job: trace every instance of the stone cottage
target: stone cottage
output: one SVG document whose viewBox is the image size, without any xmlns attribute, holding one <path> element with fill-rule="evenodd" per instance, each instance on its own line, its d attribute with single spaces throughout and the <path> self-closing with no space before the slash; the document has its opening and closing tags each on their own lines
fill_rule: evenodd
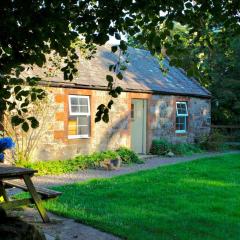
<svg viewBox="0 0 240 240">
<path fill-rule="evenodd" d="M 102 103 L 107 103 L 110 99 L 107 89 L 106 75 L 110 73 L 108 69 L 109 65 L 115 63 L 117 56 L 110 51 L 108 46 L 101 46 L 92 60 L 80 59 L 77 76 L 70 82 L 65 82 L 60 74 L 49 76 L 41 83 L 47 87 L 57 109 L 52 118 L 52 125 L 47 131 L 35 153 L 35 159 L 41 160 L 68 159 L 76 154 L 87 153 L 109 149 L 115 149 L 121 146 L 129 147 L 139 153 L 148 153 L 153 139 L 164 138 L 172 142 L 193 142 L 198 139 L 200 135 L 209 133 L 211 117 L 210 108 L 210 93 L 193 79 L 187 77 L 183 70 L 168 66 L 168 71 L 164 75 L 160 69 L 158 60 L 151 55 L 147 50 L 129 48 L 128 53 L 129 62 L 123 80 L 117 80 L 116 84 L 121 86 L 124 91 L 114 102 L 110 116 L 109 124 L 102 122 L 94 123 L 97 107 Z M 38 75 L 43 75 L 43 69 L 38 69 Z M 31 71 L 26 74 L 33 74 Z"/>
</svg>

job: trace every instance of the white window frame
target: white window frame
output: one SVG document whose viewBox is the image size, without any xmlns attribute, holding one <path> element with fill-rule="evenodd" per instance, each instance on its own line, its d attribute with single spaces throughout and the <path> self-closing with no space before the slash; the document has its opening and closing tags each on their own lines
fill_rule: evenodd
<svg viewBox="0 0 240 240">
<path fill-rule="evenodd" d="M 187 118 L 189 114 L 188 115 L 188 111 L 187 102 L 176 102 L 176 118 L 179 117 L 184 117 L 185 123 L 184 122 L 185 129 L 183 130 L 177 130 L 174 132 L 179 133 L 186 133 L 187 131 Z M 186 109 L 186 113 L 184 114 L 182 114 L 178 113 L 178 109 L 177 105 L 180 104 L 184 104 Z"/>
<path fill-rule="evenodd" d="M 75 95 L 69 95 L 68 98 L 69 112 L 69 116 L 86 116 L 90 117 L 90 100 L 89 96 Z M 71 99 L 73 98 L 83 99 L 87 99 L 88 107 L 88 111 L 87 113 L 77 112 L 79 113 L 73 112 L 72 113 L 71 105 L 72 107 L 71 103 Z M 83 134 L 79 135 L 68 135 L 68 139 L 72 139 L 85 138 L 90 138 L 90 135 L 88 134 Z M 89 124 L 89 131 L 90 131 L 90 122 Z M 84 126 L 88 126 L 88 125 L 81 125 Z M 85 105 L 80 105 L 83 106 L 87 106 Z"/>
</svg>

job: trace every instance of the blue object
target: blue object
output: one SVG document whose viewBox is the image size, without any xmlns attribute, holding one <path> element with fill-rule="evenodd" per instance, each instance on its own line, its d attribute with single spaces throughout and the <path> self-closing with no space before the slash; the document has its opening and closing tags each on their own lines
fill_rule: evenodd
<svg viewBox="0 0 240 240">
<path fill-rule="evenodd" d="M 15 143 L 13 142 L 12 138 L 8 137 L 2 137 L 4 138 L 0 138 L 0 153 L 7 149 L 11 149 L 11 148 L 15 147 Z"/>
<path fill-rule="evenodd" d="M 3 162 L 4 160 L 4 153 L 0 153 L 0 162 Z"/>
<path fill-rule="evenodd" d="M 14 147 L 15 147 L 15 143 L 13 142 L 12 138 L 8 137 L 2 137 L 4 138 L 0 138 L 0 162 L 3 162 L 4 160 L 4 153 L 3 153 L 6 149 L 10 149 Z"/>
</svg>

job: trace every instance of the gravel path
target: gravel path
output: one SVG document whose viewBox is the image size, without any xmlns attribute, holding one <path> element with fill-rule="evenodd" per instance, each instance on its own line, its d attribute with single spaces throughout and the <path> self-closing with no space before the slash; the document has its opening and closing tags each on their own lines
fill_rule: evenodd
<svg viewBox="0 0 240 240">
<path fill-rule="evenodd" d="M 92 169 L 84 170 L 72 173 L 59 175 L 37 176 L 33 177 L 33 181 L 35 185 L 42 186 L 53 186 L 66 184 L 83 181 L 96 178 L 110 178 L 115 176 L 122 175 L 139 171 L 144 170 L 156 168 L 160 166 L 175 164 L 185 162 L 192 161 L 201 158 L 215 156 L 219 156 L 231 153 L 240 153 L 240 151 L 230 151 L 222 153 L 215 153 L 217 152 L 212 153 L 194 154 L 193 156 L 183 157 L 165 157 L 153 156 L 149 157 L 144 155 L 145 163 L 141 164 L 135 164 L 123 166 L 118 170 L 112 170 L 112 171 Z"/>
</svg>

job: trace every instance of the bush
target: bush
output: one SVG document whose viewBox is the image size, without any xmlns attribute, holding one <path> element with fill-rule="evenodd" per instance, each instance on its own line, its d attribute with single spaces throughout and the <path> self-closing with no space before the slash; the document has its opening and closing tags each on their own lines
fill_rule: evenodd
<svg viewBox="0 0 240 240">
<path fill-rule="evenodd" d="M 121 158 L 124 163 L 143 163 L 143 160 L 139 158 L 139 156 L 132 150 L 125 147 L 120 147 L 117 151 L 118 154 Z"/>
<path fill-rule="evenodd" d="M 152 141 L 152 145 L 150 151 L 150 153 L 157 155 L 164 155 L 170 151 L 171 149 L 170 143 L 167 140 L 163 139 L 156 139 Z"/>
<path fill-rule="evenodd" d="M 211 132 L 209 136 L 203 136 L 199 141 L 200 147 L 203 149 L 213 151 L 221 151 L 226 149 L 227 147 L 225 143 L 224 144 L 225 140 L 224 134 L 223 136 L 219 131 L 215 130 Z"/>
<path fill-rule="evenodd" d="M 92 154 L 88 155 L 80 155 L 74 158 L 76 159 L 73 159 L 77 162 L 80 169 L 90 168 L 94 167 L 98 167 L 101 161 L 108 160 L 117 158 L 118 156 L 117 152 L 116 152 L 109 150 L 108 151 L 100 152 L 96 152 Z"/>
<path fill-rule="evenodd" d="M 228 143 L 226 144 L 226 148 L 230 150 L 240 150 L 240 142 L 234 142 L 236 143 L 232 142 L 234 143 Z"/>
<path fill-rule="evenodd" d="M 172 144 L 172 151 L 174 154 L 182 156 L 183 155 L 191 155 L 195 153 L 201 153 L 202 151 L 200 147 L 198 145 L 185 143 L 179 143 L 177 144 Z"/>
<path fill-rule="evenodd" d="M 179 143 L 173 144 L 164 139 L 160 139 L 156 140 L 153 140 L 150 152 L 153 154 L 160 155 L 166 155 L 168 152 L 172 152 L 176 155 L 191 155 L 195 153 L 199 153 L 202 152 L 202 151 L 198 145 L 194 144 L 183 143 Z"/>
<path fill-rule="evenodd" d="M 105 160 L 115 159 L 120 156 L 123 162 L 128 163 L 132 162 L 136 163 L 140 163 L 141 159 L 137 155 L 136 153 L 129 149 L 125 148 L 121 148 L 116 151 L 112 151 L 110 150 L 102 152 L 96 152 L 92 154 L 86 155 L 79 155 L 72 159 L 66 160 L 43 161 L 33 162 L 34 163 L 26 162 L 17 162 L 17 165 L 35 169 L 39 171 L 37 175 L 61 174 L 73 172 L 82 169 L 90 168 L 99 167 L 101 162 Z"/>
</svg>

